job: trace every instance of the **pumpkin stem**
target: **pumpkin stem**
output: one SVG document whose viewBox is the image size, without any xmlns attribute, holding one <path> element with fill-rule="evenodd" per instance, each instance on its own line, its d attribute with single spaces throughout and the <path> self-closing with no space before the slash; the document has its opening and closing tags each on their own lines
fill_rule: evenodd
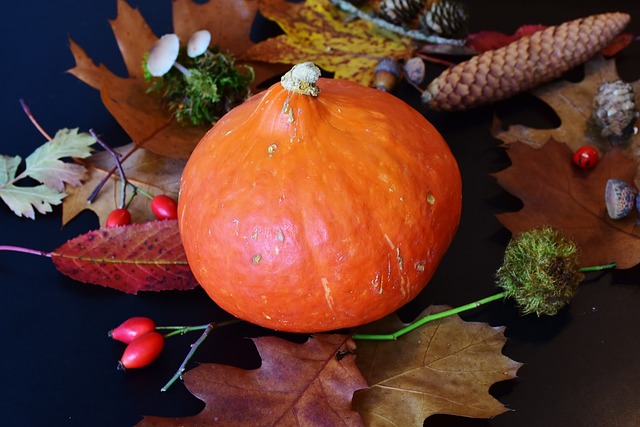
<svg viewBox="0 0 640 427">
<path fill-rule="evenodd" d="M 311 62 L 305 62 L 296 65 L 289 71 L 282 76 L 281 81 L 282 86 L 289 92 L 312 96 L 318 96 L 320 89 L 316 84 L 321 73 L 319 68 Z"/>
</svg>

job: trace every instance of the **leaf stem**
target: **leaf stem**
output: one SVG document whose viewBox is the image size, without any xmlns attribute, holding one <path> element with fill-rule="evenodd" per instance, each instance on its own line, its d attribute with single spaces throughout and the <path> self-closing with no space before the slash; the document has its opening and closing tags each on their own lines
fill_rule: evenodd
<svg viewBox="0 0 640 427">
<path fill-rule="evenodd" d="M 22 109 L 32 123 L 36 128 L 48 141 L 52 141 L 52 138 L 37 121 L 31 111 L 27 103 L 22 99 L 19 100 Z"/>
<path fill-rule="evenodd" d="M 330 0 L 332 4 L 340 9 L 353 15 L 361 19 L 366 20 L 380 27 L 395 33 L 417 40 L 428 43 L 438 44 L 463 45 L 466 41 L 463 39 L 450 39 L 431 34 L 426 34 L 420 31 L 414 30 L 408 30 L 400 26 L 391 23 L 383 19 L 373 16 L 362 11 L 352 4 L 345 0 Z"/>
<path fill-rule="evenodd" d="M 492 296 L 484 298 L 468 304 L 423 317 L 403 328 L 391 334 L 359 334 L 357 333 L 352 336 L 352 339 L 357 340 L 369 340 L 388 341 L 395 340 L 401 336 L 406 334 L 429 322 L 453 315 L 462 312 L 479 307 L 482 305 L 505 297 L 505 292 L 501 292 Z"/>
<path fill-rule="evenodd" d="M 616 264 L 615 262 L 613 262 L 606 264 L 597 266 L 593 266 L 580 268 L 579 272 L 587 272 L 600 271 L 608 269 L 615 268 Z"/>
<path fill-rule="evenodd" d="M 25 253 L 35 255 L 41 256 L 50 257 L 52 256 L 50 252 L 46 252 L 22 247 L 6 245 L 0 245 L 0 251 L 8 251 Z"/>
<path fill-rule="evenodd" d="M 468 304 L 426 316 L 393 333 L 387 334 L 354 334 L 351 339 L 358 340 L 369 340 L 388 341 L 395 340 L 401 336 L 412 331 L 429 322 L 463 312 L 475 308 L 479 307 L 484 304 L 507 297 L 505 292 L 501 292 L 492 296 L 484 298 Z M 607 264 L 580 268 L 579 271 L 586 272 L 600 271 L 613 268 L 617 265 L 613 262 Z"/>
</svg>

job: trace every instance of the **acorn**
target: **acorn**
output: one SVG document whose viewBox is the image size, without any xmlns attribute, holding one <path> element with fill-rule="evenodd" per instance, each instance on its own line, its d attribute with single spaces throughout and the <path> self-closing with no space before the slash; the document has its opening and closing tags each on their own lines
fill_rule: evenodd
<svg viewBox="0 0 640 427">
<path fill-rule="evenodd" d="M 605 192 L 605 201 L 607 212 L 610 218 L 617 220 L 625 217 L 632 211 L 636 204 L 637 191 L 633 186 L 619 179 L 609 179 L 607 182 Z"/>
<path fill-rule="evenodd" d="M 426 69 L 424 61 L 418 57 L 413 57 L 406 61 L 403 67 L 404 73 L 407 80 L 411 83 L 415 85 L 419 85 L 423 82 L 425 75 Z"/>
<path fill-rule="evenodd" d="M 600 129 L 600 133 L 604 138 L 608 138 L 614 143 L 619 143 L 623 142 L 633 134 L 634 125 L 639 114 L 636 105 L 635 96 L 632 85 L 619 80 L 616 81 L 603 83 L 600 87 L 594 99 L 594 110 L 591 118 L 594 124 Z"/>
<path fill-rule="evenodd" d="M 401 77 L 402 69 L 396 60 L 392 58 L 383 58 L 378 64 L 375 69 L 374 84 L 375 88 L 386 92 L 390 92 L 394 89 Z"/>
</svg>

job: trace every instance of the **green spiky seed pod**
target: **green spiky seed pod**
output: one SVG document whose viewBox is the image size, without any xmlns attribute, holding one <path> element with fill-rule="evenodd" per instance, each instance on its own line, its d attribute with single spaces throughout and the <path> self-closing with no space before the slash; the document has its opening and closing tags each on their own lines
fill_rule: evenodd
<svg viewBox="0 0 640 427">
<path fill-rule="evenodd" d="M 485 52 L 446 70 L 429 84 L 422 96 L 422 100 L 429 108 L 449 111 L 466 109 L 508 98 L 516 94 L 557 78 L 570 69 L 588 60 L 608 44 L 629 23 L 630 15 L 623 13 L 605 13 L 571 21 L 539 31 L 524 37 L 501 48 Z"/>
<path fill-rule="evenodd" d="M 592 120 L 600 130 L 601 135 L 606 138 L 610 138 L 613 143 L 620 143 L 630 137 L 633 132 L 633 126 L 635 121 L 638 117 L 638 110 L 636 106 L 635 95 L 632 85 L 619 80 L 616 81 L 603 83 L 600 87 L 594 99 L 594 110 L 592 116 Z"/>
<path fill-rule="evenodd" d="M 442 0 L 435 2 L 421 16 L 419 22 L 420 27 L 426 34 L 435 34 L 442 37 L 453 38 L 460 38 L 466 36 L 468 29 L 469 12 L 465 5 L 455 0 Z"/>
<path fill-rule="evenodd" d="M 523 314 L 554 315 L 572 299 L 584 277 L 578 266 L 578 257 L 576 244 L 562 234 L 550 227 L 545 227 L 521 233 L 510 241 L 506 249 L 503 263 L 496 273 L 496 284 L 503 288 L 507 297 L 511 297 L 515 300 Z"/>
</svg>

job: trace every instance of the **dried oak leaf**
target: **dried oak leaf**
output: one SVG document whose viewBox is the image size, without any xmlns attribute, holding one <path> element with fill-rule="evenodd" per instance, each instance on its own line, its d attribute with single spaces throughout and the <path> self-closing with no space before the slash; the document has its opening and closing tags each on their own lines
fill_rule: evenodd
<svg viewBox="0 0 640 427">
<path fill-rule="evenodd" d="M 57 269 L 63 274 L 77 281 L 109 287 L 130 294 L 135 294 L 139 291 L 185 290 L 196 288 L 197 284 L 188 265 L 178 230 L 177 220 L 156 221 L 113 228 L 103 228 L 94 230 L 70 240 L 49 254 Z"/>
<path fill-rule="evenodd" d="M 371 388 L 355 392 L 353 403 L 367 425 L 386 426 L 422 426 L 425 419 L 434 414 L 447 414 L 477 418 L 491 418 L 507 411 L 503 405 L 489 394 L 488 389 L 494 383 L 515 378 L 521 363 L 515 362 L 500 353 L 507 339 L 503 335 L 504 327 L 492 327 L 483 323 L 465 322 L 455 315 L 429 323 L 394 341 L 358 341 L 357 364 Z M 397 316 L 393 315 L 360 329 L 358 333 L 387 333 L 395 331 L 405 326 Z M 442 311 L 449 307 L 439 306 L 430 306 L 420 316 Z"/>
<path fill-rule="evenodd" d="M 355 356 L 351 353 L 356 346 L 348 336 L 319 334 L 312 337 L 305 344 L 298 344 L 274 337 L 252 338 L 262 359 L 260 369 L 250 370 L 216 364 L 203 364 L 183 374 L 184 383 L 191 393 L 206 403 L 204 410 L 195 416 L 180 418 L 166 418 L 146 416 L 137 427 L 189 425 L 208 426 L 248 426 L 252 425 L 279 426 L 359 426 L 363 425 L 359 414 L 351 409 L 351 401 L 354 391 L 368 386 L 355 364 Z M 336 357 L 344 352 L 344 357 Z"/>
<path fill-rule="evenodd" d="M 609 150 L 594 169 L 581 169 L 574 166 L 571 160 L 572 154 L 567 145 L 551 140 L 540 148 L 533 148 L 523 143 L 517 142 L 510 144 L 507 151 L 513 165 L 495 175 L 499 184 L 506 190 L 522 200 L 524 207 L 516 212 L 498 214 L 498 220 L 514 234 L 542 226 L 551 226 L 573 239 L 580 249 L 580 264 L 584 267 L 604 264 L 615 261 L 617 268 L 630 268 L 640 262 L 640 242 L 636 218 L 632 215 L 620 220 L 612 220 L 606 212 L 604 195 L 607 180 L 613 177 L 632 183 L 636 168 L 633 161 L 628 158 L 618 149 Z"/>
<path fill-rule="evenodd" d="M 536 88 L 531 93 L 549 105 L 561 119 L 560 127 L 549 129 L 537 129 L 519 125 L 511 125 L 505 131 L 498 119 L 494 119 L 493 134 L 507 146 L 513 165 L 496 175 L 500 185 L 523 201 L 524 207 L 520 212 L 499 214 L 498 219 L 514 234 L 527 229 L 548 225 L 559 229 L 575 240 L 581 250 L 581 264 L 585 266 L 596 265 L 616 261 L 617 268 L 629 268 L 640 262 L 640 257 L 634 255 L 634 249 L 640 244 L 635 217 L 614 221 L 606 215 L 604 200 L 604 189 L 609 178 L 617 178 L 640 185 L 640 166 L 637 161 L 640 150 L 640 134 L 633 135 L 623 153 L 618 149 L 611 150 L 611 145 L 589 121 L 593 111 L 593 100 L 602 83 L 620 80 L 613 60 L 608 60 L 598 57 L 585 64 L 585 75 L 582 81 L 575 83 L 562 80 Z M 594 170 L 582 171 L 571 166 L 571 153 L 584 145 L 594 145 L 603 157 Z M 549 141 L 555 141 L 554 145 L 544 150 L 527 150 L 519 145 L 524 144 L 534 148 L 543 147 Z M 636 94 L 640 92 L 640 81 L 630 82 Z M 558 143 L 564 143 L 569 149 L 563 148 Z"/>
<path fill-rule="evenodd" d="M 409 58 L 413 49 L 410 39 L 403 38 L 383 30 L 366 20 L 347 20 L 348 15 L 331 4 L 330 0 L 309 0 L 298 3 L 293 3 L 282 0 L 259 0 L 259 10 L 265 17 L 278 23 L 284 34 L 263 41 L 248 49 L 243 58 L 261 61 L 294 64 L 301 62 L 311 61 L 326 71 L 333 72 L 336 78 L 343 78 L 355 81 L 367 86 L 372 84 L 376 66 L 380 60 L 386 57 L 401 58 Z"/>
<path fill-rule="evenodd" d="M 620 80 L 615 67 L 615 59 L 606 60 L 600 56 L 584 64 L 585 75 L 582 81 L 575 83 L 563 80 L 540 86 L 529 92 L 550 106 L 560 118 L 561 123 L 559 127 L 550 129 L 539 129 L 531 128 L 521 125 L 511 125 L 505 131 L 499 119 L 494 119 L 492 133 L 506 144 L 519 141 L 534 147 L 539 147 L 545 144 L 550 139 L 567 144 L 572 151 L 584 145 L 590 144 L 599 148 L 602 152 L 610 146 L 609 142 L 600 135 L 597 129 L 590 124 L 590 118 L 593 111 L 593 101 L 602 83 Z M 640 93 L 640 81 L 631 83 L 636 93 Z M 637 134 L 634 139 L 640 141 Z"/>
<path fill-rule="evenodd" d="M 182 126 L 173 119 L 171 113 L 163 105 L 158 95 L 147 94 L 148 83 L 144 79 L 141 65 L 143 57 L 157 39 L 138 10 L 133 8 L 124 0 L 117 0 L 117 18 L 110 23 L 127 69 L 128 77 L 119 77 L 102 64 L 96 65 L 81 47 L 70 39 L 70 47 L 77 65 L 68 71 L 92 87 L 100 90 L 103 103 L 136 144 L 165 156 L 186 158 L 210 126 Z M 189 35 L 198 30 L 207 29 L 212 33 L 212 43 L 218 45 L 223 50 L 238 56 L 250 45 L 249 35 L 252 21 L 257 11 L 257 0 L 230 0 L 210 1 L 204 4 L 197 4 L 190 0 L 174 0 L 173 5 L 173 18 L 174 30 L 186 41 Z M 281 71 L 264 65 L 256 66 L 256 83 Z"/>
<path fill-rule="evenodd" d="M 105 225 L 107 216 L 115 207 L 120 205 L 122 190 L 121 181 L 119 175 L 115 170 L 115 161 L 109 153 L 102 151 L 96 153 L 83 163 L 87 170 L 87 177 L 81 186 L 67 188 L 67 196 L 63 201 L 63 225 L 67 223 L 83 210 L 90 209 L 97 214 L 101 225 Z M 132 143 L 114 150 L 122 154 L 123 164 L 123 170 L 128 181 L 152 196 L 165 194 L 177 200 L 180 180 L 186 159 L 165 157 L 143 148 L 137 148 Z M 132 217 L 132 222 L 139 223 L 155 219 L 150 208 L 150 200 L 142 195 L 138 195 L 127 205 Z M 107 175 L 111 176 L 92 203 L 88 204 L 87 200 L 89 196 L 96 187 Z M 131 188 L 126 194 L 131 195 Z"/>
</svg>

